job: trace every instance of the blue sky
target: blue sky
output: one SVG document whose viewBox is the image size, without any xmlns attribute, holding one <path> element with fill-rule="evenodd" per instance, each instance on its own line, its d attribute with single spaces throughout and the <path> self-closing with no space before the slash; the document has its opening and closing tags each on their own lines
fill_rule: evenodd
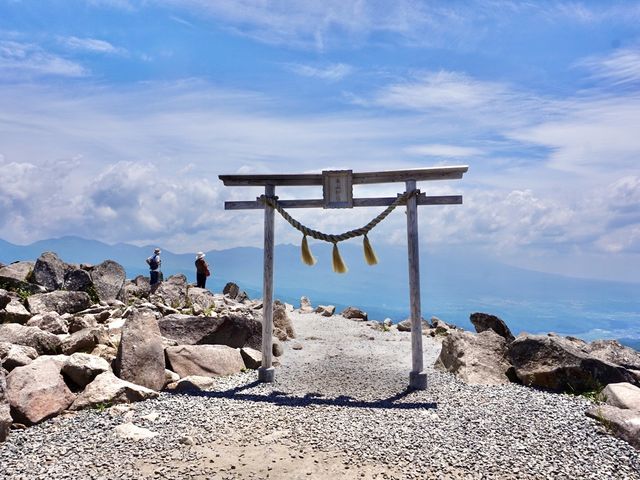
<svg viewBox="0 0 640 480">
<path fill-rule="evenodd" d="M 78 0 L 40 1 L 0 0 L 0 237 L 17 244 L 70 234 L 111 242 L 152 243 L 180 252 L 262 244 L 262 219 L 259 212 L 224 212 L 224 199 L 254 199 L 260 189 L 224 188 L 216 176 L 223 173 L 296 173 L 345 168 L 361 171 L 467 164 L 471 169 L 462 181 L 423 183 L 422 190 L 434 194 L 464 194 L 464 206 L 421 207 L 420 220 L 423 248 L 446 251 L 455 248 L 493 257 L 514 265 L 577 276 L 640 281 L 640 2 L 384 1 L 347 0 L 333 1 Z M 380 209 L 356 209 L 348 211 L 297 210 L 295 215 L 314 228 L 334 233 L 364 225 Z M 371 235 L 374 244 L 405 243 L 404 216 L 397 213 Z M 382 185 L 356 189 L 356 196 L 395 195 L 399 185 Z M 278 220 L 277 241 L 299 243 L 299 236 Z M 281 198 L 318 197 L 316 190 L 282 189 Z"/>
</svg>

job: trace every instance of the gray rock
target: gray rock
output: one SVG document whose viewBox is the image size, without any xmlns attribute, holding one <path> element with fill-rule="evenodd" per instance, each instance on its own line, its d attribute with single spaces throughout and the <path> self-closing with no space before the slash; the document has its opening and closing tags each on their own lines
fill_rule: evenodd
<svg viewBox="0 0 640 480">
<path fill-rule="evenodd" d="M 86 314 L 84 315 L 75 316 L 70 319 L 68 323 L 68 333 L 74 333 L 84 329 L 91 328 L 98 328 L 98 322 L 94 314 Z"/>
<path fill-rule="evenodd" d="M 236 314 L 231 314 L 218 317 L 200 317 L 176 314 L 163 317 L 158 322 L 162 336 L 175 341 L 181 345 L 212 344 L 226 345 L 235 348 L 247 346 L 257 349 L 261 348 L 262 336 L 262 325 L 259 321 Z"/>
<path fill-rule="evenodd" d="M 36 359 L 28 365 L 16 368 L 7 375 L 7 396 L 11 409 L 12 417 L 17 421 L 28 425 L 32 425 L 54 416 L 66 409 L 73 403 L 75 396 L 68 388 L 60 372 L 64 360 L 59 356 L 44 356 Z"/>
<path fill-rule="evenodd" d="M 225 345 L 182 345 L 174 347 L 170 347 L 165 350 L 168 366 L 173 371 L 179 374 L 182 378 L 192 375 L 207 376 L 211 377 L 228 375 L 239 373 L 245 366 L 243 359 L 239 350 Z"/>
<path fill-rule="evenodd" d="M 0 342 L 0 365 L 8 371 L 10 371 L 17 367 L 23 366 L 28 364 L 38 357 L 38 353 L 34 348 L 23 345 L 17 345 L 6 342 Z"/>
<path fill-rule="evenodd" d="M 508 358 L 515 369 L 515 373 L 523 384 L 558 391 L 582 392 L 596 389 L 600 386 L 611 383 L 634 382 L 634 375 L 622 367 L 599 359 L 590 355 L 580 348 L 580 343 L 566 338 L 557 336 L 521 334 L 508 346 Z"/>
<path fill-rule="evenodd" d="M 223 295 L 225 295 L 232 299 L 236 299 L 239 294 L 240 290 L 238 285 L 232 282 L 228 282 L 223 289 Z"/>
<path fill-rule="evenodd" d="M 109 345 L 99 344 L 90 352 L 92 355 L 100 357 L 104 359 L 111 365 L 115 359 L 117 355 L 117 349 L 114 347 Z"/>
<path fill-rule="evenodd" d="M 81 291 L 88 292 L 93 287 L 93 283 L 90 274 L 86 270 L 79 268 L 72 268 L 66 272 L 64 280 L 64 289 L 70 291 Z"/>
<path fill-rule="evenodd" d="M 62 352 L 66 355 L 70 355 L 77 352 L 83 352 L 88 353 L 93 351 L 97 345 L 102 344 L 108 345 L 110 343 L 107 331 L 101 327 L 95 328 L 87 328 L 74 333 L 62 341 L 61 348 Z"/>
<path fill-rule="evenodd" d="M 9 303 L 5 306 L 4 310 L 0 310 L 0 323 L 18 323 L 23 324 L 28 321 L 31 317 L 31 313 L 25 308 L 21 302 L 14 298 L 12 298 Z"/>
<path fill-rule="evenodd" d="M 637 449 L 640 449 L 640 411 L 623 409 L 609 405 L 600 405 L 587 410 L 586 415 L 599 421 L 610 431 L 616 436 L 628 442 Z"/>
<path fill-rule="evenodd" d="M 71 410 L 78 410 L 86 408 L 94 407 L 98 405 L 112 405 L 120 403 L 130 403 L 158 397 L 158 392 L 126 381 L 118 378 L 110 371 L 106 371 L 95 378 L 76 399 L 70 407 Z"/>
<path fill-rule="evenodd" d="M 30 278 L 33 272 L 34 262 L 21 261 L 19 262 L 15 262 L 0 268 L 0 284 L 3 280 L 12 285 L 17 285 L 29 283 Z M 16 283 L 10 281 L 12 280 Z"/>
<path fill-rule="evenodd" d="M 54 311 L 35 315 L 28 320 L 27 326 L 37 327 L 44 331 L 56 334 L 64 334 L 69 333 L 68 322 L 57 313 Z"/>
<path fill-rule="evenodd" d="M 272 344 L 272 355 L 275 357 L 279 357 L 283 355 L 284 353 L 284 349 L 280 343 L 274 339 L 274 340 Z"/>
<path fill-rule="evenodd" d="M 50 311 L 54 311 L 60 314 L 69 313 L 75 313 L 87 309 L 91 304 L 91 300 L 87 293 L 83 292 L 67 291 L 54 291 L 54 292 L 32 295 L 27 298 L 27 307 L 32 314 L 45 313 Z"/>
<path fill-rule="evenodd" d="M 273 324 L 274 328 L 277 328 L 285 332 L 287 338 L 294 338 L 296 337 L 292 322 L 287 313 L 285 305 L 278 301 L 275 301 L 273 307 Z"/>
<path fill-rule="evenodd" d="M 622 366 L 627 369 L 640 370 L 640 352 L 631 348 L 623 346 L 617 340 L 597 340 L 587 344 L 586 343 L 584 348 L 587 353 L 595 357 L 607 362 Z"/>
<path fill-rule="evenodd" d="M 177 275 L 173 275 L 160 284 L 153 294 L 150 295 L 150 300 L 170 307 L 176 309 L 185 307 L 187 295 L 187 287 L 188 283 L 186 277 L 182 274 Z"/>
<path fill-rule="evenodd" d="M 122 328 L 121 338 L 115 363 L 115 372 L 118 377 L 127 381 L 155 390 L 161 390 L 165 383 L 165 366 L 164 349 L 159 327 L 154 314 L 147 311 L 138 311 L 128 318 Z"/>
<path fill-rule="evenodd" d="M 398 323 L 397 326 L 398 331 L 406 332 L 410 332 L 411 330 L 411 319 L 407 319 Z M 428 330 L 430 327 L 430 323 L 423 319 L 421 319 L 422 331 Z"/>
<path fill-rule="evenodd" d="M 45 252 L 36 260 L 33 271 L 33 281 L 37 284 L 42 286 L 51 291 L 62 289 L 64 285 L 65 272 L 67 268 L 67 264 L 60 259 L 54 252 Z"/>
<path fill-rule="evenodd" d="M 320 305 L 315 309 L 315 313 L 317 313 L 325 317 L 331 317 L 335 312 L 335 306 L 331 305 Z"/>
<path fill-rule="evenodd" d="M 212 309 L 215 305 L 215 297 L 209 290 L 195 287 L 189 287 L 187 293 L 188 301 L 187 299 L 187 304 L 191 304 L 192 308 L 194 308 L 194 312 L 195 314 L 195 309 L 199 308 L 202 312 Z"/>
<path fill-rule="evenodd" d="M 244 362 L 246 368 L 253 369 L 258 369 L 262 364 L 262 356 L 261 351 L 248 347 L 240 348 L 240 352 Z"/>
<path fill-rule="evenodd" d="M 305 296 L 302 296 L 300 300 L 300 312 L 303 313 L 313 313 L 314 309 L 309 298 Z"/>
<path fill-rule="evenodd" d="M 7 438 L 10 430 L 11 425 L 13 422 L 10 412 L 10 407 L 6 392 L 7 388 L 4 372 L 0 369 L 0 442 L 4 442 Z"/>
<path fill-rule="evenodd" d="M 629 383 L 625 382 L 626 383 L 613 383 L 606 386 L 601 393 L 601 397 L 605 398 L 605 402 L 609 405 L 624 409 L 630 409 L 640 412 L 640 388 Z"/>
<path fill-rule="evenodd" d="M 101 301 L 110 301 L 118 299 L 121 300 L 124 298 L 124 286 L 126 279 L 126 274 L 124 268 L 119 264 L 112 260 L 107 260 L 90 270 L 90 276 L 94 286 L 96 294 Z"/>
<path fill-rule="evenodd" d="M 345 318 L 364 321 L 368 321 L 368 317 L 367 313 L 358 308 L 350 306 L 342 311 L 341 315 Z"/>
<path fill-rule="evenodd" d="M 0 288 L 0 310 L 5 308 L 9 303 L 12 299 L 11 295 L 5 290 Z"/>
<path fill-rule="evenodd" d="M 56 335 L 43 331 L 36 327 L 29 327 L 17 324 L 4 324 L 0 326 L 0 340 L 9 343 L 28 346 L 33 348 L 37 351 L 39 355 L 54 355 L 60 352 L 61 341 Z"/>
<path fill-rule="evenodd" d="M 115 435 L 121 438 L 129 440 L 139 441 L 149 439 L 154 437 L 158 435 L 158 433 L 142 427 L 137 426 L 130 422 L 124 424 L 118 425 L 114 430 Z"/>
<path fill-rule="evenodd" d="M 489 330 L 477 334 L 461 331 L 453 331 L 443 340 L 441 352 L 435 364 L 436 368 L 453 373 L 459 378 L 468 384 L 495 385 L 508 384 L 510 381 L 507 373 L 511 366 L 506 359 L 506 339 Z"/>
<path fill-rule="evenodd" d="M 207 376 L 191 375 L 178 380 L 167 385 L 166 390 L 178 393 L 185 393 L 207 391 L 214 389 L 216 382 L 214 378 Z"/>
<path fill-rule="evenodd" d="M 513 341 L 515 338 L 504 321 L 494 315 L 477 312 L 470 315 L 470 320 L 478 333 L 488 330 L 492 330 L 499 335 L 509 341 Z"/>
<path fill-rule="evenodd" d="M 85 353 L 77 352 L 66 358 L 61 370 L 76 386 L 82 389 L 90 383 L 100 374 L 110 370 L 109 363 L 101 357 Z"/>
</svg>

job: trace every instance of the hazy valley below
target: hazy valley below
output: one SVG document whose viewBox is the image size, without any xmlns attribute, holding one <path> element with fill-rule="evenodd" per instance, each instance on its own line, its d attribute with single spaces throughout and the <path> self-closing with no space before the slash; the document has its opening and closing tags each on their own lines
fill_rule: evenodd
<svg viewBox="0 0 640 480">
<path fill-rule="evenodd" d="M 580 279 L 517 268 L 462 252 L 431 253 L 422 249 L 421 254 L 422 308 L 425 319 L 434 316 L 467 329 L 472 329 L 469 319 L 470 313 L 478 311 L 494 314 L 502 318 L 514 332 L 545 333 L 550 331 L 578 336 L 587 340 L 599 338 L 615 338 L 636 349 L 640 348 L 640 300 L 638 296 L 639 284 Z M 370 318 L 380 320 L 388 317 L 397 322 L 408 317 L 408 285 L 406 249 L 398 247 L 376 247 L 380 263 L 372 268 L 364 262 L 359 242 L 341 243 L 340 250 L 350 270 L 345 276 L 331 272 L 331 245 L 319 243 L 310 245 L 318 263 L 312 268 L 301 263 L 299 246 L 277 245 L 275 256 L 275 297 L 298 306 L 301 295 L 308 296 L 314 304 L 334 304 L 339 310 L 352 304 L 368 311 Z M 108 245 L 101 242 L 72 237 L 44 240 L 26 246 L 14 245 L 0 240 L 0 262 L 7 263 L 18 260 L 35 260 L 43 251 L 53 251 L 69 263 L 98 263 L 106 259 L 112 259 L 123 265 L 130 279 L 140 274 L 148 275 L 145 259 L 153 249 L 125 244 Z M 207 252 L 207 260 L 213 268 L 207 287 L 219 292 L 228 281 L 234 281 L 252 297 L 259 297 L 262 287 L 262 249 L 249 247 Z M 162 255 L 164 275 L 184 273 L 190 281 L 195 281 L 194 254 L 175 254 L 165 250 Z"/>
</svg>

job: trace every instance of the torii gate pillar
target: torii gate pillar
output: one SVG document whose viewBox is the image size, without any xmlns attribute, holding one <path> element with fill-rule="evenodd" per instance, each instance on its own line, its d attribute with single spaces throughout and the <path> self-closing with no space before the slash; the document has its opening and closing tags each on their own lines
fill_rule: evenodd
<svg viewBox="0 0 640 480">
<path fill-rule="evenodd" d="M 423 390 L 427 388 L 427 376 L 423 369 L 422 327 L 420 291 L 419 246 L 417 204 L 417 200 L 416 196 L 412 196 L 407 201 L 406 209 L 407 219 L 408 257 L 411 322 L 412 365 L 412 369 L 410 373 L 409 388 L 414 389 Z M 412 191 L 416 189 L 416 180 L 409 180 L 405 182 L 406 186 L 406 191 Z"/>
<path fill-rule="evenodd" d="M 275 371 L 272 365 L 273 333 L 273 276 L 274 254 L 274 209 L 268 205 L 264 205 L 264 250 L 263 257 L 264 265 L 263 288 L 263 311 L 262 334 L 262 364 L 258 371 L 259 382 L 270 383 L 274 381 L 275 375 Z M 275 185 L 265 185 L 265 197 L 270 198 L 274 196 L 275 192 Z"/>
</svg>

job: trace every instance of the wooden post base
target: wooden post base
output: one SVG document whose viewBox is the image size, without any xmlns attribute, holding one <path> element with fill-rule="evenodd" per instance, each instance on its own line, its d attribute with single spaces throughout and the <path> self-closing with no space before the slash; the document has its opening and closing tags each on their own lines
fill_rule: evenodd
<svg viewBox="0 0 640 480">
<path fill-rule="evenodd" d="M 275 368 L 273 367 L 267 368 L 262 367 L 258 368 L 258 380 L 263 383 L 270 383 L 274 382 L 275 378 Z"/>
<path fill-rule="evenodd" d="M 415 372 L 411 371 L 410 374 L 409 388 L 415 390 L 425 390 L 427 387 L 427 374 L 423 372 Z"/>
</svg>

